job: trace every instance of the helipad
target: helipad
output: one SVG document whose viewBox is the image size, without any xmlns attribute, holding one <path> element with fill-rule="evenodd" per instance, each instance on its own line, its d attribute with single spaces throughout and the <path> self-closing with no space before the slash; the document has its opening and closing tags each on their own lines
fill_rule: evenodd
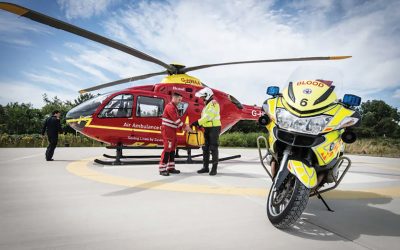
<svg viewBox="0 0 400 250">
<path fill-rule="evenodd" d="M 57 148 L 54 162 L 44 162 L 43 149 L 0 149 L 1 162 L 0 167 L 0 229 L 0 249 L 7 249 L 207 249 L 278 249 L 381 249 L 396 248 L 400 241 L 400 166 L 398 159 L 352 156 L 353 165 L 339 189 L 325 195 L 335 213 L 328 212 L 318 199 L 311 199 L 305 212 L 294 228 L 288 231 L 277 230 L 267 220 L 265 210 L 265 198 L 271 183 L 257 161 L 256 149 L 222 149 L 221 156 L 241 153 L 243 158 L 220 164 L 218 176 L 201 175 L 195 174 L 200 165 L 179 165 L 182 174 L 166 177 L 157 174 L 157 165 L 104 167 L 93 163 L 92 159 L 101 156 L 106 150 L 102 148 Z M 147 154 L 156 154 L 160 151 L 139 150 L 126 153 Z"/>
</svg>

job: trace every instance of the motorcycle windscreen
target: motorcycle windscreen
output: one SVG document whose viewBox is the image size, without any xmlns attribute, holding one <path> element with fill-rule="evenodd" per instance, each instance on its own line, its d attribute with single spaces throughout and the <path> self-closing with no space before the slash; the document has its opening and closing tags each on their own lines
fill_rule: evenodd
<svg viewBox="0 0 400 250">
<path fill-rule="evenodd" d="M 303 66 L 299 67 L 290 75 L 288 82 L 288 87 L 283 90 L 283 97 L 286 103 L 291 107 L 300 112 L 308 112 L 308 113 L 322 109 L 334 103 L 338 100 L 338 94 L 340 94 L 342 87 L 342 80 L 343 76 L 339 70 L 332 67 L 314 65 L 309 67 Z"/>
</svg>

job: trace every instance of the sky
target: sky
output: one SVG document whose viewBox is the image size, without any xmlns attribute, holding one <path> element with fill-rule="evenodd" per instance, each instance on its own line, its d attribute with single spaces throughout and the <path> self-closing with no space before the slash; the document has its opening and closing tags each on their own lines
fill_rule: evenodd
<svg viewBox="0 0 400 250">
<path fill-rule="evenodd" d="M 267 98 L 265 91 L 267 87 L 273 85 L 285 87 L 293 71 L 299 66 L 310 68 L 323 66 L 332 67 L 341 72 L 343 81 L 338 89 L 339 94 L 349 93 L 361 96 L 363 101 L 375 99 L 383 100 L 400 109 L 400 14 L 400 1 L 382 0 L 365 1 L 359 0 L 290 1 L 256 0 L 214 0 L 134 1 L 112 0 L 66 0 L 48 1 L 44 0 L 24 1 L 9 1 L 78 26 L 138 49 L 167 63 L 178 62 L 187 66 L 233 61 L 314 56 L 352 55 L 351 59 L 337 61 L 273 63 L 227 66 L 205 69 L 188 73 L 210 86 L 231 94 L 244 104 L 260 104 Z M 0 10 L 0 104 L 4 105 L 10 102 L 31 103 L 38 108 L 44 105 L 42 98 L 44 93 L 51 97 L 57 96 L 63 100 L 77 99 L 79 89 L 119 79 L 164 70 L 159 66 L 136 58 L 108 47 Z M 163 77 L 156 77 L 101 90 L 102 93 L 138 85 L 159 83 Z"/>
</svg>

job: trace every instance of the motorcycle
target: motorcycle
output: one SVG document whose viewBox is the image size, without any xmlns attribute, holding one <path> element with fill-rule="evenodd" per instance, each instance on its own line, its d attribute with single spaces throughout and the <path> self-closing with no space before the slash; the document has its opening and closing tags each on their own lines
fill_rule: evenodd
<svg viewBox="0 0 400 250">
<path fill-rule="evenodd" d="M 260 136 L 257 141 L 261 163 L 273 182 L 268 195 L 266 209 L 268 218 L 275 227 L 282 229 L 288 228 L 294 224 L 300 217 L 307 205 L 309 197 L 316 196 L 324 203 L 328 210 L 332 211 L 321 195 L 336 188 L 341 182 L 351 165 L 351 160 L 343 155 L 345 143 L 349 144 L 356 141 L 356 135 L 351 129 L 360 123 L 360 114 L 353 108 L 360 105 L 362 98 L 347 93 L 341 100 L 337 98 L 335 88 L 341 85 L 340 80 L 335 86 L 335 81 L 320 74 L 315 76 L 305 76 L 299 73 L 294 73 L 290 79 L 287 87 L 280 93 L 278 86 L 269 86 L 266 93 L 272 97 L 266 100 L 262 106 L 264 114 L 259 118 L 259 123 L 267 128 L 268 137 Z M 262 145 L 266 147 L 266 154 L 263 154 Z"/>
</svg>

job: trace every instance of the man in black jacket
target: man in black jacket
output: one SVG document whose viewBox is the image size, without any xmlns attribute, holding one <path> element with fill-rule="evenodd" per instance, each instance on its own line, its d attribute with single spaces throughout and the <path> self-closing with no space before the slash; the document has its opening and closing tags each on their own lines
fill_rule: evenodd
<svg viewBox="0 0 400 250">
<path fill-rule="evenodd" d="M 60 121 L 60 112 L 57 110 L 53 112 L 51 117 L 47 118 L 43 126 L 42 133 L 43 137 L 47 129 L 48 141 L 49 139 L 49 144 L 47 148 L 45 156 L 47 161 L 53 161 L 53 159 L 54 151 L 57 145 L 58 141 L 58 133 L 62 133 L 62 129 Z"/>
</svg>

